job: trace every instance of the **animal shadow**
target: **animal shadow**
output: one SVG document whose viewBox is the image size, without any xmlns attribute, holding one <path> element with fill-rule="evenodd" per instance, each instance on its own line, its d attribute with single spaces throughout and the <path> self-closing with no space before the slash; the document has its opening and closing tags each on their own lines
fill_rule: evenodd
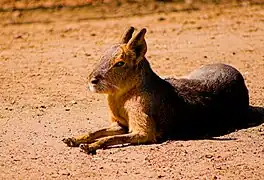
<svg viewBox="0 0 264 180">
<path fill-rule="evenodd" d="M 264 107 L 252 106 L 250 106 L 248 111 L 248 115 L 241 123 L 233 124 L 224 124 L 226 125 L 220 127 L 218 126 L 209 126 L 197 127 L 193 129 L 192 128 L 188 128 L 190 130 L 186 130 L 187 128 L 183 128 L 183 129 L 182 133 L 168 137 L 166 138 L 168 139 L 162 139 L 161 142 L 168 140 L 203 140 L 207 139 L 216 140 L 224 140 L 222 141 L 229 140 L 235 140 L 232 138 L 225 138 L 223 137 L 219 138 L 219 136 L 223 136 L 242 129 L 246 129 L 251 127 L 255 127 L 260 125 L 264 123 Z M 187 132 L 193 132 L 191 133 L 185 133 Z M 197 131 L 193 130 L 196 129 Z M 232 121 L 231 119 L 230 122 Z M 238 122 L 240 121 L 235 121 Z"/>
<path fill-rule="evenodd" d="M 264 124 L 264 108 L 262 107 L 254 106 L 250 106 L 249 110 L 248 123 L 244 125 L 243 129 L 251 127 L 254 127 L 262 124 L 263 122 Z"/>
<path fill-rule="evenodd" d="M 251 127 L 255 127 L 261 125 L 263 122 L 264 124 L 264 108 L 262 107 L 254 106 L 250 106 L 248 112 L 248 116 L 244 118 L 247 120 L 245 121 L 240 124 L 238 122 L 238 124 L 224 127 L 220 130 L 216 129 L 215 133 L 210 134 L 209 133 L 207 137 L 213 139 L 214 137 L 221 136 L 237 131 L 242 129 L 246 129 Z"/>
</svg>

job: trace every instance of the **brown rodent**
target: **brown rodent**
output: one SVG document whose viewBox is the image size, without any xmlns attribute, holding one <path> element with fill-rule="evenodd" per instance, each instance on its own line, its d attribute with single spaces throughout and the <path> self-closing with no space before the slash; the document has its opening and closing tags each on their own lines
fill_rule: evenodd
<svg viewBox="0 0 264 180">
<path fill-rule="evenodd" d="M 244 122 L 249 108 L 249 100 L 248 91 L 243 78 L 239 71 L 229 65 L 221 64 L 212 64 L 206 65 L 192 72 L 183 78 L 167 78 L 163 79 L 153 72 L 148 61 L 145 57 L 147 50 L 147 45 L 144 37 L 146 32 L 145 27 L 133 37 L 134 28 L 130 27 L 123 36 L 121 42 L 113 46 L 105 52 L 98 64 L 89 76 L 89 88 L 92 92 L 107 94 L 108 103 L 112 126 L 82 136 L 62 139 L 69 146 L 79 146 L 88 153 L 95 152 L 96 149 L 103 148 L 118 144 L 132 144 L 155 143 L 162 139 L 175 138 L 179 139 L 184 138 L 196 138 L 211 135 L 212 136 L 224 131 L 227 127 L 233 127 Z"/>
</svg>

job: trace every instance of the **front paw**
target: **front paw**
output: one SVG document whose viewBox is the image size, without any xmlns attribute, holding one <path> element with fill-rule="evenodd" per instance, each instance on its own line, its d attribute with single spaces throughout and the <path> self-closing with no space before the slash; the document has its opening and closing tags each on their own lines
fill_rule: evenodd
<svg viewBox="0 0 264 180">
<path fill-rule="evenodd" d="M 68 145 L 66 146 L 72 147 L 76 147 L 80 144 L 77 143 L 75 138 L 73 137 L 71 138 L 65 138 L 61 140 L 66 144 Z"/>
<path fill-rule="evenodd" d="M 89 154 L 95 155 L 96 154 L 96 150 L 97 148 L 92 147 L 94 146 L 89 146 L 89 144 L 80 144 L 79 148 L 80 146 L 80 149 Z"/>
</svg>

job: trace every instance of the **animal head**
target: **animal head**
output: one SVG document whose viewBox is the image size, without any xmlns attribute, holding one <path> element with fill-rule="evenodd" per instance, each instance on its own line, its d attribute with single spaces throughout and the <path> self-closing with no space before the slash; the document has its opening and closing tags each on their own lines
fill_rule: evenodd
<svg viewBox="0 0 264 180">
<path fill-rule="evenodd" d="M 107 50 L 101 57 L 98 64 L 89 76 L 89 87 L 90 91 L 94 92 L 99 93 L 111 94 L 120 92 L 130 88 L 136 81 L 137 75 L 138 65 L 141 61 L 145 59 L 145 55 L 147 51 L 147 47 L 146 42 L 144 37 L 146 32 L 145 28 L 141 29 L 133 38 L 132 35 L 135 29 L 131 26 L 123 35 L 121 39 L 120 43 L 114 45 Z"/>
</svg>

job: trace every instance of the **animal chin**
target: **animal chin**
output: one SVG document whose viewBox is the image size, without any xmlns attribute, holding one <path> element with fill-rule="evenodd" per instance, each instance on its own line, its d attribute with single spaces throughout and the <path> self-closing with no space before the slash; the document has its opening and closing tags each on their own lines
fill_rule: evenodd
<svg viewBox="0 0 264 180">
<path fill-rule="evenodd" d="M 88 87 L 91 92 L 95 92 L 95 94 L 97 90 L 96 89 L 96 85 L 90 83 L 89 82 Z"/>
</svg>

